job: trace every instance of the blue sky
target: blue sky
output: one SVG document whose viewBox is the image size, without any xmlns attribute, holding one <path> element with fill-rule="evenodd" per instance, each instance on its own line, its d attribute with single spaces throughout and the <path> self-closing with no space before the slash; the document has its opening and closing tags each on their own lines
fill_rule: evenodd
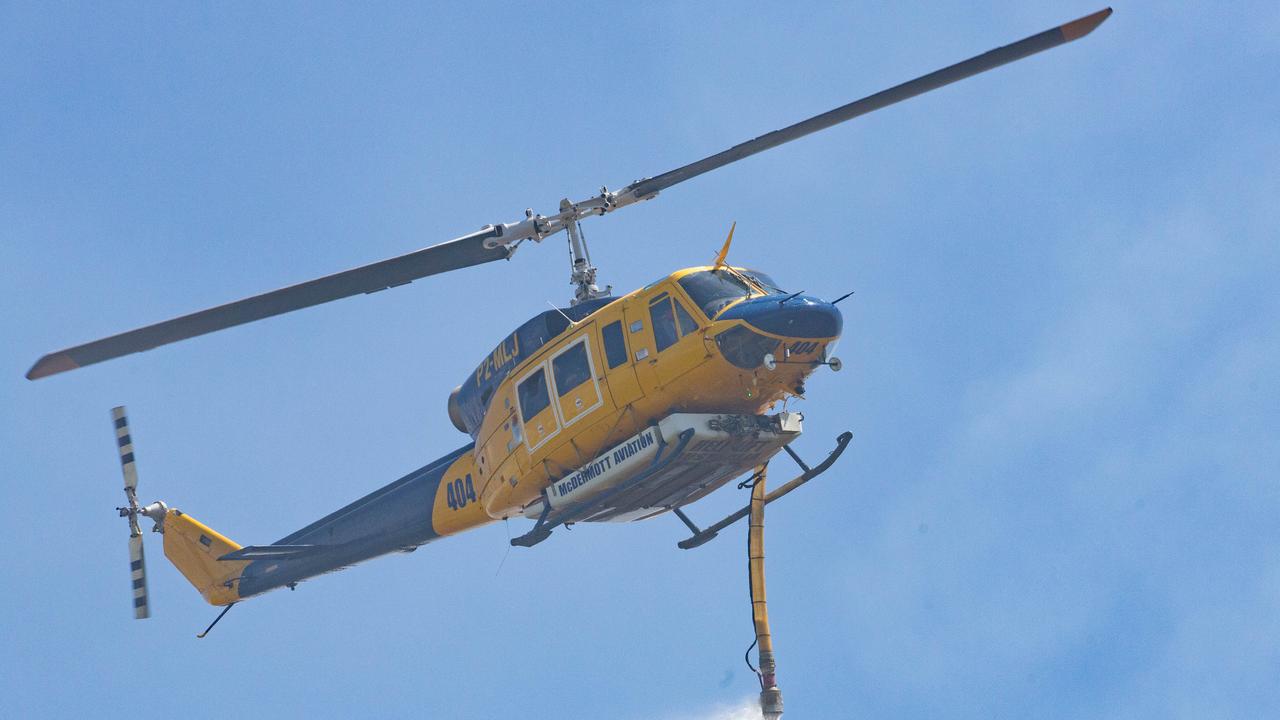
<svg viewBox="0 0 1280 720">
<path fill-rule="evenodd" d="M 465 443 L 444 414 L 447 394 L 510 327 L 569 295 L 562 240 L 522 248 L 514 260 L 348 300 L 30 384 L 21 374 L 47 351 L 421 247 L 684 163 L 857 97 L 1098 9 L 1078 2 L 823 5 L 653 4 L 510 8 L 296 5 L 201 8 L 0 5 L 0 435 L 5 450 L 7 587 L 0 609 L 0 709 L 6 715 L 133 717 L 172 697 L 193 717 L 262 716 L 728 718 L 756 689 L 740 657 L 751 638 L 742 539 L 736 531 L 696 551 L 677 551 L 678 520 L 573 529 L 531 550 L 509 549 L 503 523 L 263 597 L 236 608 L 207 640 L 192 638 L 215 614 L 149 543 L 153 619 L 130 619 L 124 522 L 108 408 L 130 406 L 144 499 L 164 498 L 242 543 L 267 542 Z M 603 280 L 626 290 L 714 256 L 732 220 L 739 222 L 732 259 L 768 270 L 786 286 L 846 300 L 845 371 L 813 379 L 800 451 L 818 457 L 845 428 L 856 440 L 835 470 L 770 510 L 768 579 L 782 686 L 790 717 L 1261 717 L 1280 703 L 1279 351 L 1280 103 L 1280 13 L 1273 4 L 1125 4 L 1091 37 L 693 180 L 646 204 L 585 225 Z M 731 486 L 692 510 L 706 521 L 744 500 Z"/>
</svg>

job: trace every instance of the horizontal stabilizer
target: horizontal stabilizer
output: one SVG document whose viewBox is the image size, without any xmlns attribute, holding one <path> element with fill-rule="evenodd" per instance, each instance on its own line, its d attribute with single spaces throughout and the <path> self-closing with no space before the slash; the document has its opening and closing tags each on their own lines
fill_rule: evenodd
<svg viewBox="0 0 1280 720">
<path fill-rule="evenodd" d="M 286 558 L 304 555 L 317 549 L 319 545 L 268 545 L 264 546 L 246 546 L 221 556 L 217 560 L 249 560 L 265 558 Z"/>
</svg>

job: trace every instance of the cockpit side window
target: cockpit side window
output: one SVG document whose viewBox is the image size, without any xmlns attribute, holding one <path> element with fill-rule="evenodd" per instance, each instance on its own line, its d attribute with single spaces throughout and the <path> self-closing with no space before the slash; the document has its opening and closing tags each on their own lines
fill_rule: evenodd
<svg viewBox="0 0 1280 720">
<path fill-rule="evenodd" d="M 683 303 L 677 299 L 673 298 L 674 306 L 681 337 L 689 334 L 695 332 L 698 328 L 697 324 L 685 308 Z"/>
<path fill-rule="evenodd" d="M 736 300 L 749 296 L 751 291 L 747 284 L 726 270 L 713 270 L 696 272 L 679 278 L 678 282 L 708 318 L 712 319 L 728 305 Z"/>
<path fill-rule="evenodd" d="M 657 351 L 660 352 L 673 345 L 682 337 L 694 332 L 699 328 L 697 324 L 681 302 L 664 292 L 650 302 L 650 313 Z"/>
<path fill-rule="evenodd" d="M 549 406 L 550 400 L 544 370 L 540 369 L 518 384 L 518 397 L 522 418 L 526 423 Z"/>
</svg>

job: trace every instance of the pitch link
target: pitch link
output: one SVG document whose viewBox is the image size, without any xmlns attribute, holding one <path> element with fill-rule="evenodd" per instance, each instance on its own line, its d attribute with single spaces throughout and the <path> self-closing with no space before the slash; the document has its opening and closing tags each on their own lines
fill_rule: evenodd
<svg viewBox="0 0 1280 720">
<path fill-rule="evenodd" d="M 642 181 L 638 181 L 620 191 L 612 192 L 603 186 L 599 195 L 580 201 L 571 203 L 555 215 L 546 216 L 526 211 L 526 219 L 516 222 L 493 225 L 499 232 L 496 236 L 484 239 L 483 245 L 487 250 L 502 247 L 510 248 L 524 240 L 539 242 L 548 237 L 565 230 L 573 223 L 588 217 L 604 215 L 637 202 L 652 199 L 658 195 L 657 191 L 644 195 L 639 195 L 633 190 Z"/>
</svg>

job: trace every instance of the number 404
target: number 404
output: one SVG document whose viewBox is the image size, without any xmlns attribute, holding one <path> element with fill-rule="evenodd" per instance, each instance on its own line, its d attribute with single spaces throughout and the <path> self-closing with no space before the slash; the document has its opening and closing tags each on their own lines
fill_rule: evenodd
<svg viewBox="0 0 1280 720">
<path fill-rule="evenodd" d="M 446 485 L 447 503 L 450 509 L 456 510 L 466 506 L 470 502 L 475 502 L 477 499 L 471 474 L 466 474 L 465 479 L 456 479 Z"/>
</svg>

